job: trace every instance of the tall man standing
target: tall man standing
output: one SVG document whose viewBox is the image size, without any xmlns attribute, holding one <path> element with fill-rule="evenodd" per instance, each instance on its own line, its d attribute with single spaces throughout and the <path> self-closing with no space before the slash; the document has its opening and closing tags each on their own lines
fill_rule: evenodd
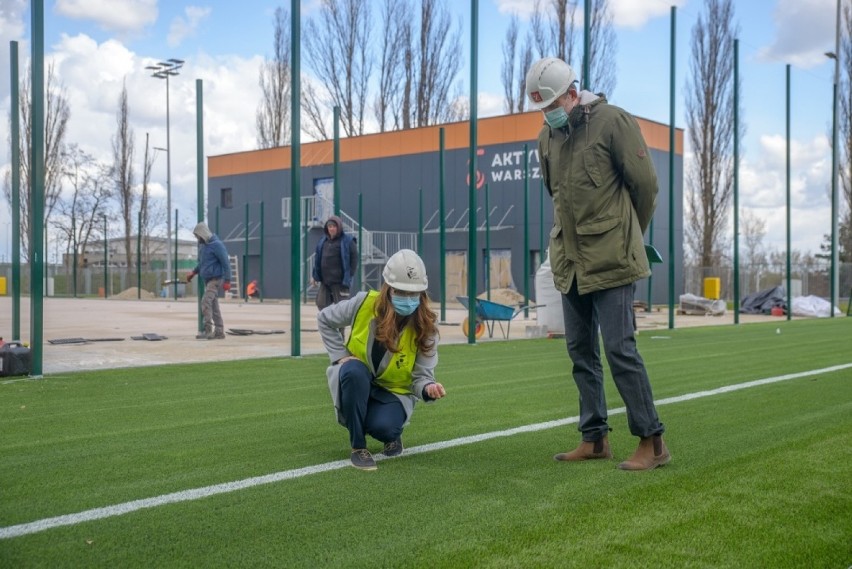
<svg viewBox="0 0 852 569">
<path fill-rule="evenodd" d="M 625 403 L 630 432 L 641 439 L 637 451 L 618 467 L 625 470 L 649 470 L 668 463 L 671 458 L 662 437 L 665 428 L 658 418 L 646 369 L 636 345 L 633 306 L 635 282 L 651 274 L 642 239 L 656 207 L 657 177 L 636 120 L 625 111 L 608 103 L 604 96 L 578 90 L 576 73 L 565 61 L 547 57 L 534 63 L 526 75 L 526 87 L 531 106 L 543 112 L 545 122 L 538 136 L 538 148 L 544 181 L 553 200 L 554 224 L 550 234 L 550 258 L 555 286 L 562 294 L 567 349 L 573 364 L 573 376 L 579 392 L 581 444 L 572 451 L 555 455 L 558 461 L 577 461 L 612 458 L 599 343 L 600 334 L 616 387 Z"/>
<path fill-rule="evenodd" d="M 199 222 L 192 231 L 198 240 L 198 264 L 186 277 L 188 284 L 195 275 L 199 274 L 204 282 L 205 289 L 201 302 L 204 330 L 196 336 L 196 339 L 210 340 L 215 339 L 225 339 L 224 326 L 218 300 L 219 284 L 227 292 L 230 288 L 231 277 L 230 264 L 225 246 L 219 238 L 208 227 L 204 222 Z"/>
<path fill-rule="evenodd" d="M 351 284 L 358 266 L 358 251 L 356 239 L 344 231 L 342 220 L 336 216 L 330 216 L 324 226 L 324 235 L 317 244 L 312 274 L 313 284 L 318 284 L 319 288 L 316 299 L 316 303 L 319 310 L 349 298 Z"/>
</svg>

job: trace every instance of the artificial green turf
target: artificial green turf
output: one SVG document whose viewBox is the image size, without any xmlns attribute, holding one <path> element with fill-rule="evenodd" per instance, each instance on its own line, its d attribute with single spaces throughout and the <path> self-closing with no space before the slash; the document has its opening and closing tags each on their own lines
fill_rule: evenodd
<svg viewBox="0 0 852 569">
<path fill-rule="evenodd" d="M 366 473 L 349 468 L 0 541 L 0 566 L 60 566 L 487 567 L 846 567 L 852 558 L 852 501 L 849 469 L 852 440 L 852 367 L 841 371 L 660 406 L 674 462 L 650 473 L 625 473 L 614 467 L 636 447 L 623 414 L 612 416 L 614 460 L 558 465 L 550 456 L 577 444 L 576 424 L 380 462 L 378 472 Z M 0 527 L 187 489 L 347 458 L 347 432 L 334 423 L 324 377 L 324 357 L 84 373 L 0 385 L 0 481 Z M 418 409 L 404 436 L 408 447 L 577 415 L 576 394 L 562 341 L 536 340 L 442 347 L 438 376 L 448 389 L 447 399 Z M 764 378 L 852 362 L 852 319 L 642 332 L 638 338 L 658 399 Z M 609 381 L 610 409 L 623 405 Z"/>
</svg>

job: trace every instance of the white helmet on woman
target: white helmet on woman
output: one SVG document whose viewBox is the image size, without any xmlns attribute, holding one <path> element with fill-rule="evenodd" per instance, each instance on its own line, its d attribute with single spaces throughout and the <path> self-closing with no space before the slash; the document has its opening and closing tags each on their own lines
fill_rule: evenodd
<svg viewBox="0 0 852 569">
<path fill-rule="evenodd" d="M 385 266 L 382 274 L 385 282 L 391 287 L 398 290 L 414 292 L 424 291 L 429 287 L 424 263 L 420 257 L 413 251 L 409 249 L 402 249 L 390 257 Z"/>
<path fill-rule="evenodd" d="M 573 69 L 561 59 L 551 57 L 538 60 L 530 68 L 526 76 L 526 90 L 532 108 L 540 110 L 548 106 L 560 96 L 567 92 L 572 84 L 577 81 L 577 76 Z"/>
</svg>

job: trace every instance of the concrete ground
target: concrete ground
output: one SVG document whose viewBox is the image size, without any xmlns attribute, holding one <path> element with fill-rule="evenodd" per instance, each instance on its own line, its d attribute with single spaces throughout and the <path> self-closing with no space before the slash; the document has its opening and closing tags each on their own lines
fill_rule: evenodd
<svg viewBox="0 0 852 569">
<path fill-rule="evenodd" d="M 43 373 L 52 374 L 83 370 L 180 363 L 290 356 L 292 352 L 291 325 L 291 301 L 244 302 L 236 300 L 222 300 L 221 305 L 226 329 L 285 330 L 285 334 L 239 336 L 229 335 L 225 341 L 201 341 L 194 339 L 197 332 L 197 305 L 195 299 L 170 300 L 166 299 L 143 300 L 46 298 L 44 302 L 44 329 Z M 301 338 L 300 355 L 325 353 L 317 329 L 315 304 L 300 305 Z M 456 303 L 446 305 L 446 322 L 440 325 L 441 344 L 466 343 L 467 339 L 460 326 L 468 311 Z M 667 330 L 669 313 L 664 309 L 650 313 L 637 312 L 638 330 Z M 675 327 L 733 324 L 733 313 L 718 317 L 676 315 Z M 527 320 L 521 312 L 511 323 L 510 339 L 521 339 L 539 329 L 534 309 Z M 12 304 L 9 296 L 0 297 L 0 337 L 10 341 Z M 30 335 L 30 298 L 21 300 L 21 336 L 26 343 Z M 51 344 L 47 341 L 64 338 L 122 338 L 122 341 L 97 341 L 78 344 Z M 145 333 L 155 333 L 168 338 L 161 341 L 139 341 L 130 339 Z M 740 315 L 740 323 L 783 319 L 764 316 Z M 494 326 L 494 338 L 488 338 L 487 331 L 479 342 L 505 341 L 498 326 Z"/>
</svg>

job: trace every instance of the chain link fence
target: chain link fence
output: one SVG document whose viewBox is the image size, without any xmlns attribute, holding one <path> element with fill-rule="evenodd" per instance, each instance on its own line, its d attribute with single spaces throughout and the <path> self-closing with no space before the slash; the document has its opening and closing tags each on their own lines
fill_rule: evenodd
<svg viewBox="0 0 852 569">
<path fill-rule="evenodd" d="M 182 282 L 175 284 L 165 270 L 142 271 L 140 279 L 135 270 L 118 267 L 107 267 L 106 273 L 103 267 L 95 267 L 78 268 L 75 274 L 72 268 L 58 264 L 45 265 L 44 295 L 48 297 L 103 297 L 105 293 L 104 283 L 107 283 L 106 296 L 130 299 L 160 297 L 174 298 L 176 291 L 178 297 L 195 297 L 197 292 L 195 282 L 188 286 Z M 28 265 L 21 264 L 21 294 L 30 295 L 30 270 Z M 11 294 L 12 270 L 11 263 L 0 264 L 0 278 L 5 278 L 6 294 Z M 183 271 L 178 273 L 178 278 L 182 279 L 185 275 Z"/>
<path fill-rule="evenodd" d="M 195 283 L 188 287 L 183 283 L 174 284 L 164 270 L 142 271 L 140 291 L 136 288 L 138 283 L 136 271 L 118 267 L 108 267 L 105 278 L 108 283 L 107 296 L 127 299 L 161 297 L 174 298 L 177 287 L 178 297 L 194 297 L 197 293 Z M 50 264 L 45 269 L 45 297 L 104 297 L 105 274 L 103 267 L 79 268 L 76 272 L 76 287 L 73 270 L 66 266 Z M 815 296 L 828 299 L 830 295 L 830 266 L 828 262 L 791 265 L 791 296 Z M 705 297 L 705 279 L 718 278 L 720 282 L 720 299 L 733 302 L 733 267 L 725 265 L 712 267 L 684 266 L 684 292 Z M 739 268 L 740 299 L 750 294 L 778 286 L 786 287 L 786 264 L 766 264 Z M 840 304 L 848 303 L 852 286 L 852 263 L 840 263 L 838 297 Z M 11 294 L 11 263 L 0 264 L 0 278 L 5 278 L 6 294 Z M 28 295 L 30 290 L 30 273 L 28 265 L 21 265 L 22 293 Z M 179 273 L 179 278 L 183 278 L 183 273 Z"/>
<path fill-rule="evenodd" d="M 815 263 L 791 265 L 790 276 L 791 296 L 817 296 L 828 300 L 830 296 L 830 262 L 819 262 Z M 769 264 L 741 267 L 739 271 L 739 295 L 741 299 L 750 294 L 778 286 L 786 287 L 787 281 L 786 263 L 782 264 Z M 684 292 L 704 296 L 705 278 L 719 278 L 721 287 L 721 299 L 729 301 L 734 300 L 734 272 L 732 266 L 725 265 L 712 267 L 684 266 Z M 852 285 L 852 263 L 838 263 L 839 281 L 838 300 L 848 302 Z"/>
</svg>

